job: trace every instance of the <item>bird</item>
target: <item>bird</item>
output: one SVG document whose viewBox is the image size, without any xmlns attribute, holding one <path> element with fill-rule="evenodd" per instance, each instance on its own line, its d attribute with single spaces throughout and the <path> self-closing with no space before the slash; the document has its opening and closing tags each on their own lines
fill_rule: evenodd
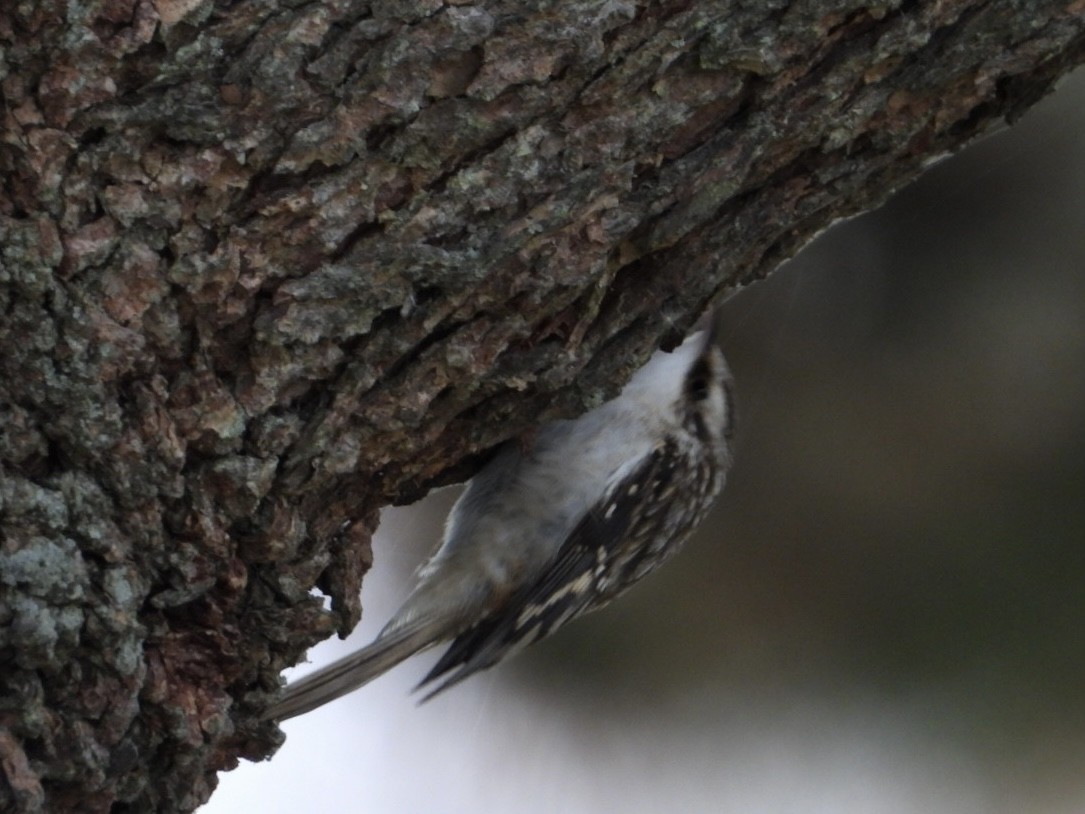
<svg viewBox="0 0 1085 814">
<path fill-rule="evenodd" d="M 412 655 L 449 640 L 451 644 L 419 684 L 428 699 L 548 635 L 585 612 L 601 608 L 674 554 L 714 503 L 732 463 L 735 414 L 732 378 L 711 322 L 668 353 L 658 349 L 616 397 L 575 419 L 546 422 L 533 431 L 529 442 L 507 441 L 470 481 L 448 515 L 441 544 L 418 573 L 417 585 L 371 644 L 294 683 L 261 715 L 263 720 L 283 721 L 310 711 L 360 687 Z"/>
</svg>

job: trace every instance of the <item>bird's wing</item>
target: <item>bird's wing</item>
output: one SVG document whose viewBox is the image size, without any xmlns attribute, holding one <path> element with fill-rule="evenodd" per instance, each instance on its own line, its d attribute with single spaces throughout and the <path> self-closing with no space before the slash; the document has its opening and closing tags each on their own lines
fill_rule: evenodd
<svg viewBox="0 0 1085 814">
<path fill-rule="evenodd" d="M 425 697 L 424 701 L 548 634 L 586 611 L 602 606 L 662 562 L 682 541 L 699 518 L 676 516 L 669 490 L 681 487 L 675 483 L 675 472 L 687 464 L 678 445 L 670 441 L 653 450 L 630 476 L 617 482 L 601 503 L 589 510 L 570 534 L 541 578 L 512 596 L 501 608 L 455 638 L 447 650 L 419 685 L 419 689 L 445 675 L 445 680 Z"/>
</svg>

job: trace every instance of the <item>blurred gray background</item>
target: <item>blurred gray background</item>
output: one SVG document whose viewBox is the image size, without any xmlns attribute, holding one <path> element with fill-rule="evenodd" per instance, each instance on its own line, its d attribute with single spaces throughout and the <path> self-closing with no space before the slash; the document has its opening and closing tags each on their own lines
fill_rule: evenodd
<svg viewBox="0 0 1085 814">
<path fill-rule="evenodd" d="M 288 742 L 274 761 L 228 773 L 206 812 L 338 810 L 374 814 L 413 812 L 863 812 L 1031 812 L 1085 812 L 1085 268 L 1085 73 L 1080 72 L 1014 127 L 943 163 L 880 210 L 829 231 L 770 279 L 738 294 L 725 306 L 726 350 L 737 378 L 740 401 L 739 458 L 718 508 L 682 555 L 609 608 L 420 708 L 407 692 L 433 658 L 411 661 L 349 698 L 287 724 Z M 454 493 L 445 491 L 412 508 L 386 512 L 361 626 L 352 641 L 328 643 L 310 654 L 317 666 L 371 639 L 404 594 L 412 570 L 432 546 Z"/>
</svg>

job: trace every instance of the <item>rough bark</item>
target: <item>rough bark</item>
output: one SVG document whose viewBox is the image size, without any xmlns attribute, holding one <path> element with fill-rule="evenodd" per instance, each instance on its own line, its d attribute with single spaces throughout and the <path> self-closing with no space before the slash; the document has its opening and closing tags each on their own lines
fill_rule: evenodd
<svg viewBox="0 0 1085 814">
<path fill-rule="evenodd" d="M 603 2 L 207 2 L 200 0 L 43 0 L 6 3 L 0 13 L 0 76 L 4 105 L 0 160 L 0 811 L 189 811 L 208 798 L 219 770 L 273 753 L 282 735 L 255 721 L 284 668 L 322 637 L 348 631 L 360 617 L 359 591 L 380 506 L 415 499 L 434 484 L 467 476 L 488 449 L 543 419 L 577 412 L 611 394 L 658 342 L 674 341 L 701 310 L 735 287 L 765 275 L 831 222 L 874 206 L 934 159 L 1025 110 L 1083 55 L 1085 2 L 799 0 L 757 3 Z M 313 586 L 333 599 L 326 612 Z"/>
</svg>

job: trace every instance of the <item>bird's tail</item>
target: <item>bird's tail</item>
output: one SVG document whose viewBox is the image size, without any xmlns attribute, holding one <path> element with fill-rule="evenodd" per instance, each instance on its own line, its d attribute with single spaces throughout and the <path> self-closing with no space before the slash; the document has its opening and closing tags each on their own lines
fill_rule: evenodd
<svg viewBox="0 0 1085 814">
<path fill-rule="evenodd" d="M 412 655 L 425 649 L 446 637 L 447 621 L 430 619 L 417 621 L 384 633 L 371 644 L 288 686 L 283 697 L 263 714 L 262 719 L 281 721 L 306 713 L 362 686 Z"/>
</svg>

